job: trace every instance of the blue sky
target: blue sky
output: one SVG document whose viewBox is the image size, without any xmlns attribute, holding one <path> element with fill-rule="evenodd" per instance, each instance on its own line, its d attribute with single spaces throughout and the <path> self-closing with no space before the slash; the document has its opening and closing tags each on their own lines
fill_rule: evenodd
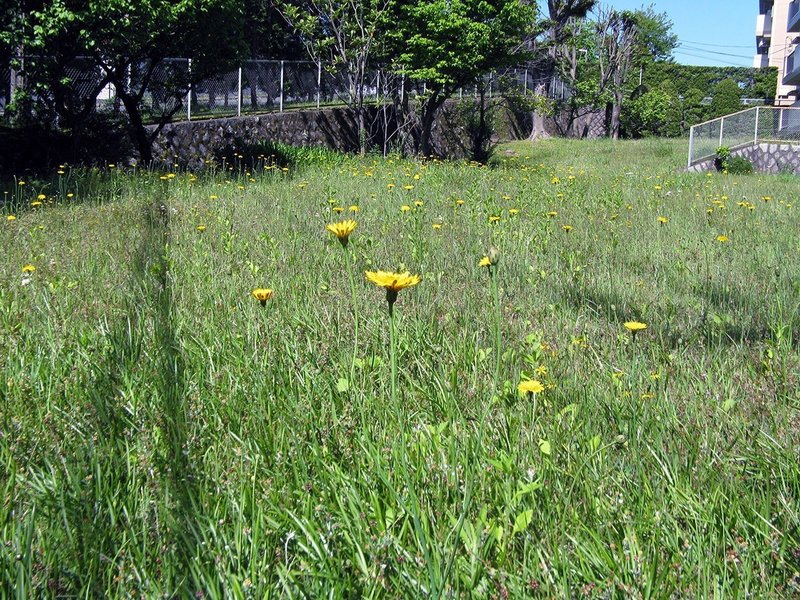
<svg viewBox="0 0 800 600">
<path fill-rule="evenodd" d="M 642 0 L 599 0 L 602 5 L 620 9 L 636 9 L 652 5 L 657 13 L 667 13 L 673 24 L 673 31 L 679 38 L 681 45 L 674 52 L 675 61 L 681 64 L 723 66 L 752 66 L 755 50 L 755 29 L 758 10 L 758 0 L 653 0 L 642 2 Z"/>
</svg>

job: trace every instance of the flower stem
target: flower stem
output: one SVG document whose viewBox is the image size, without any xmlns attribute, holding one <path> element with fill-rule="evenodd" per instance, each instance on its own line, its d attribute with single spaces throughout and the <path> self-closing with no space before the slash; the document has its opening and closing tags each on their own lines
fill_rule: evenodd
<svg viewBox="0 0 800 600">
<path fill-rule="evenodd" d="M 395 320 L 393 306 L 393 302 L 389 302 L 389 322 L 390 344 L 391 381 L 391 394 L 393 406 L 397 408 L 396 380 L 397 376 L 395 330 Z"/>
<path fill-rule="evenodd" d="M 495 273 L 490 270 L 490 284 L 494 305 L 494 342 L 495 366 L 493 384 L 495 393 L 497 391 L 499 378 L 501 354 L 501 309 Z"/>
<path fill-rule="evenodd" d="M 354 336 L 353 353 L 350 371 L 350 382 L 353 383 L 355 372 L 355 367 L 358 349 L 358 339 L 359 323 L 358 306 L 354 278 L 349 250 L 345 247 L 344 249 L 351 293 L 353 305 L 354 325 Z"/>
</svg>

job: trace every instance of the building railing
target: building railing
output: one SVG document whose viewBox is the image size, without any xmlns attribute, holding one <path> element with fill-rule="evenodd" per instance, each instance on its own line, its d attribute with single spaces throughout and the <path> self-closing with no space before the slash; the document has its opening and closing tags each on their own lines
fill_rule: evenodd
<svg viewBox="0 0 800 600">
<path fill-rule="evenodd" d="M 800 32 L 800 0 L 794 0 L 789 5 L 788 12 L 787 32 Z"/>
<path fill-rule="evenodd" d="M 800 142 L 800 108 L 758 106 L 695 125 L 690 128 L 688 162 L 688 167 L 714 156 L 720 147 L 736 148 L 766 142 Z"/>
</svg>

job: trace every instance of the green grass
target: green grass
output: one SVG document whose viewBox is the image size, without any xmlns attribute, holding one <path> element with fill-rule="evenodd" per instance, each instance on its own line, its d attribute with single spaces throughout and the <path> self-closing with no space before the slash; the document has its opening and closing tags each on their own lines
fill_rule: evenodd
<svg viewBox="0 0 800 600">
<path fill-rule="evenodd" d="M 685 144 L 660 140 L 618 143 L 551 140 L 502 146 L 492 166 L 341 157 L 324 152 L 282 150 L 286 170 L 242 167 L 201 176 L 68 170 L 54 179 L 10 184 L 0 232 L 0 597 L 291 597 L 791 597 L 800 594 L 800 351 L 800 221 L 796 177 L 681 174 Z M 364 279 L 364 270 L 407 269 L 424 277 L 420 285 L 400 291 L 397 303 L 397 402 L 391 400 L 386 295 Z M 496 270 L 503 347 L 495 393 L 495 308 L 487 269 L 477 265 L 492 245 L 501 253 Z M 324 224 L 352 215 L 359 223 L 348 245 L 355 274 L 356 312 L 342 248 Z M 515 388 L 525 378 L 539 379 L 546 389 L 535 397 L 520 397 Z M 258 286 L 275 290 L 263 308 L 249 293 Z M 634 338 L 622 325 L 631 319 L 649 325 Z M 358 315 L 358 345 L 353 366 L 354 315 Z"/>
</svg>

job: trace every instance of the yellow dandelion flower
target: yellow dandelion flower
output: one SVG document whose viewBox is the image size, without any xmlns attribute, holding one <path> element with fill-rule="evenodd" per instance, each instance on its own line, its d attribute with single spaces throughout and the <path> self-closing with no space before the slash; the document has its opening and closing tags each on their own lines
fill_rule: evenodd
<svg viewBox="0 0 800 600">
<path fill-rule="evenodd" d="M 33 201 L 31 204 L 31 206 L 35 208 L 41 206 L 42 204 L 42 202 L 37 200 L 38 201 Z"/>
<path fill-rule="evenodd" d="M 659 224 L 663 226 L 664 224 L 668 223 L 669 219 L 667 217 L 663 216 L 659 216 L 658 219 Z"/>
<path fill-rule="evenodd" d="M 404 189 L 409 191 L 414 189 L 414 186 L 409 184 L 403 186 Z"/>
<path fill-rule="evenodd" d="M 548 217 L 553 218 L 557 216 L 559 212 L 555 211 L 549 211 L 547 214 Z"/>
<path fill-rule="evenodd" d="M 6 217 L 7 221 L 12 221 L 16 220 L 16 216 L 14 215 L 9 215 Z"/>
<path fill-rule="evenodd" d="M 205 231 L 206 230 L 206 226 L 203 224 L 201 224 L 196 227 L 197 231 L 201 233 Z"/>
<path fill-rule="evenodd" d="M 46 195 L 44 194 L 38 194 L 37 197 L 38 200 L 44 200 L 46 199 Z"/>
<path fill-rule="evenodd" d="M 403 212 L 407 212 L 411 210 L 411 207 L 408 205 L 402 205 L 401 207 L 401 211 Z"/>
<path fill-rule="evenodd" d="M 22 267 L 22 272 L 25 273 L 33 273 L 36 269 L 37 268 L 33 265 L 31 264 L 27 264 Z"/>
<path fill-rule="evenodd" d="M 520 394 L 526 394 L 531 393 L 535 394 L 540 393 L 544 391 L 544 385 L 540 381 L 536 380 L 526 380 L 520 382 L 517 389 Z"/>
<path fill-rule="evenodd" d="M 490 215 L 488 219 L 490 223 L 495 223 L 500 221 L 501 217 L 497 215 Z"/>
<path fill-rule="evenodd" d="M 631 332 L 635 335 L 639 331 L 646 329 L 647 325 L 644 323 L 636 321 L 628 321 L 623 324 L 625 328 Z"/>
<path fill-rule="evenodd" d="M 440 223 L 433 223 L 433 229 L 436 230 L 440 230 L 442 226 L 442 224 Z"/>
<path fill-rule="evenodd" d="M 728 236 L 724 235 L 718 235 L 716 238 L 717 241 L 721 243 L 725 243 L 729 241 L 730 238 Z"/>
<path fill-rule="evenodd" d="M 464 204 L 464 200 L 462 199 L 457 199 L 455 202 L 457 206 L 462 206 Z"/>
<path fill-rule="evenodd" d="M 569 233 L 573 228 L 571 225 L 567 224 L 565 225 L 563 225 L 562 228 L 565 232 Z"/>
<path fill-rule="evenodd" d="M 359 212 L 359 210 L 360 210 L 358 205 L 351 205 L 348 210 L 351 212 Z"/>
<path fill-rule="evenodd" d="M 344 247 L 346 246 L 349 240 L 349 235 L 353 232 L 357 225 L 357 222 L 353 220 L 347 220 L 340 222 L 326 225 L 326 229 L 337 237 Z"/>
<path fill-rule="evenodd" d="M 251 293 L 252 296 L 260 302 L 263 307 L 268 300 L 272 298 L 273 294 L 273 290 L 266 288 L 255 288 Z"/>
<path fill-rule="evenodd" d="M 511 215 L 515 215 L 519 213 L 520 212 L 519 209 L 515 208 L 512 208 L 508 210 Z"/>
<path fill-rule="evenodd" d="M 399 273 L 386 271 L 365 271 L 366 278 L 377 286 L 385 288 L 387 301 L 389 305 L 391 316 L 392 307 L 397 298 L 398 292 L 407 287 L 411 287 L 419 284 L 422 278 L 418 275 L 413 275 L 408 272 Z"/>
<path fill-rule="evenodd" d="M 335 206 L 334 208 L 333 206 L 333 211 L 337 213 L 342 213 L 344 210 L 344 208 L 340 206 Z"/>
<path fill-rule="evenodd" d="M 491 267 L 492 263 L 489 257 L 485 256 L 480 259 L 479 264 L 480 267 Z"/>
<path fill-rule="evenodd" d="M 415 207 L 419 207 L 423 206 L 424 202 L 420 200 L 416 200 L 414 203 Z"/>
</svg>

